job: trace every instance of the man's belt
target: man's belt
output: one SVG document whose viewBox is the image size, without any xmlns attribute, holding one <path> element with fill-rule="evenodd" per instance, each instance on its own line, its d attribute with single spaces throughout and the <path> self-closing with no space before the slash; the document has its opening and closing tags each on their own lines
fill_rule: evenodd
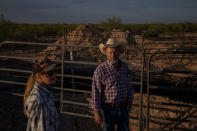
<svg viewBox="0 0 197 131">
<path fill-rule="evenodd" d="M 114 104 L 112 103 L 102 103 L 104 107 L 105 106 L 109 106 L 115 108 L 119 108 L 128 104 L 129 103 L 125 102 L 123 103 Z"/>
</svg>

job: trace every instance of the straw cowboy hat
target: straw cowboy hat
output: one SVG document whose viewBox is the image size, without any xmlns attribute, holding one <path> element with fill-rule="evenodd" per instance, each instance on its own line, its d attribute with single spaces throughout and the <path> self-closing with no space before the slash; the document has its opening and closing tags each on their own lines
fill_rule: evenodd
<svg viewBox="0 0 197 131">
<path fill-rule="evenodd" d="M 106 55 L 106 48 L 108 48 L 119 47 L 120 53 L 121 55 L 124 51 L 124 44 L 121 44 L 118 42 L 113 38 L 109 38 L 106 43 L 107 44 L 102 44 L 104 43 L 99 44 L 99 48 L 102 54 Z"/>
</svg>

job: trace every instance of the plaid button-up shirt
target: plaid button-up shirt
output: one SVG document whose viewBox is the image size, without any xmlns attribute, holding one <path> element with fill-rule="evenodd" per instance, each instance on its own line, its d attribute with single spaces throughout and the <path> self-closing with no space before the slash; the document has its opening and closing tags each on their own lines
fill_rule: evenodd
<svg viewBox="0 0 197 131">
<path fill-rule="evenodd" d="M 93 108 L 94 110 L 98 110 L 101 108 L 101 104 L 104 103 L 118 104 L 127 102 L 131 102 L 133 98 L 133 94 L 134 92 L 133 88 L 131 84 L 131 77 L 127 64 L 123 62 L 121 62 L 120 70 L 118 71 L 110 64 L 108 60 L 99 65 L 95 71 L 93 76 L 92 89 Z"/>
<path fill-rule="evenodd" d="M 57 110 L 55 104 L 54 98 L 52 92 L 47 88 L 51 88 L 49 87 L 45 87 L 39 84 L 40 83 L 35 83 L 34 87 L 31 92 L 26 101 L 25 106 L 27 113 L 28 117 L 28 121 L 26 131 L 57 131 L 58 129 L 58 115 Z"/>
</svg>

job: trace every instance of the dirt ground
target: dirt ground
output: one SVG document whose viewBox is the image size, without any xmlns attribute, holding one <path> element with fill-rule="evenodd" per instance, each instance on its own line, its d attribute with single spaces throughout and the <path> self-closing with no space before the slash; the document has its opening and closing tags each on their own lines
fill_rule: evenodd
<svg viewBox="0 0 197 131">
<path fill-rule="evenodd" d="M 181 95 L 174 92 L 166 92 L 168 93 L 162 96 L 156 95 L 150 95 L 149 122 L 149 128 L 154 130 L 171 131 L 183 131 L 187 130 L 196 131 L 197 129 L 197 106 L 196 102 L 194 102 L 195 97 L 196 96 L 191 94 L 187 96 L 185 95 Z M 135 94 L 135 99 L 134 101 L 132 110 L 136 112 L 132 113 L 131 114 L 131 121 L 135 123 L 139 122 L 139 119 L 135 119 L 138 118 L 139 113 L 134 113 L 140 111 L 139 108 L 139 100 L 136 100 L 139 98 L 139 94 Z M 144 97 L 143 95 L 142 122 L 143 128 L 146 129 L 146 125 L 147 107 L 146 109 L 147 103 L 147 99 L 146 94 Z M 132 129 L 137 130 L 137 128 L 132 127 Z M 187 92 L 184 93 L 187 94 Z"/>
</svg>

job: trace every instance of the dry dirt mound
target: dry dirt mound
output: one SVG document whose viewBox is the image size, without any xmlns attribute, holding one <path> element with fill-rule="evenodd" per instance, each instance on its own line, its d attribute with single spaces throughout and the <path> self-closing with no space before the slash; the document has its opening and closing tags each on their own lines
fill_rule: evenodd
<svg viewBox="0 0 197 131">
<path fill-rule="evenodd" d="M 65 37 L 64 36 L 59 39 L 54 43 L 57 44 L 65 44 L 72 45 L 91 46 L 97 46 L 101 43 L 105 43 L 109 37 L 113 37 L 117 38 L 117 41 L 124 44 L 129 44 L 129 41 L 127 40 L 131 39 L 129 33 L 130 32 L 124 32 L 120 30 L 116 30 L 108 31 L 94 27 L 93 25 L 87 24 L 82 24 L 72 31 L 68 33 L 67 33 Z M 90 58 L 90 56 L 97 61 L 102 55 L 99 51 L 98 49 L 88 48 L 76 48 L 69 47 L 65 48 L 66 53 L 67 52 L 72 50 L 73 52 L 74 50 L 74 56 L 77 57 L 86 57 Z M 41 52 L 41 56 L 45 55 L 46 56 L 47 55 L 52 52 L 52 56 L 51 53 L 50 56 L 52 59 L 57 59 L 58 55 L 54 55 L 57 54 L 61 51 L 60 50 L 59 48 L 55 46 L 51 46 Z"/>
<path fill-rule="evenodd" d="M 108 31 L 94 27 L 94 26 L 87 24 L 81 24 L 83 25 L 79 25 L 76 29 L 71 32 L 70 31 L 67 35 L 67 44 L 91 46 L 98 46 L 99 43 L 104 43 L 109 37 L 113 37 L 117 38 L 117 42 L 118 41 L 121 43 L 128 43 L 127 41 L 128 33 L 124 32 L 120 30 L 116 30 Z"/>
</svg>

